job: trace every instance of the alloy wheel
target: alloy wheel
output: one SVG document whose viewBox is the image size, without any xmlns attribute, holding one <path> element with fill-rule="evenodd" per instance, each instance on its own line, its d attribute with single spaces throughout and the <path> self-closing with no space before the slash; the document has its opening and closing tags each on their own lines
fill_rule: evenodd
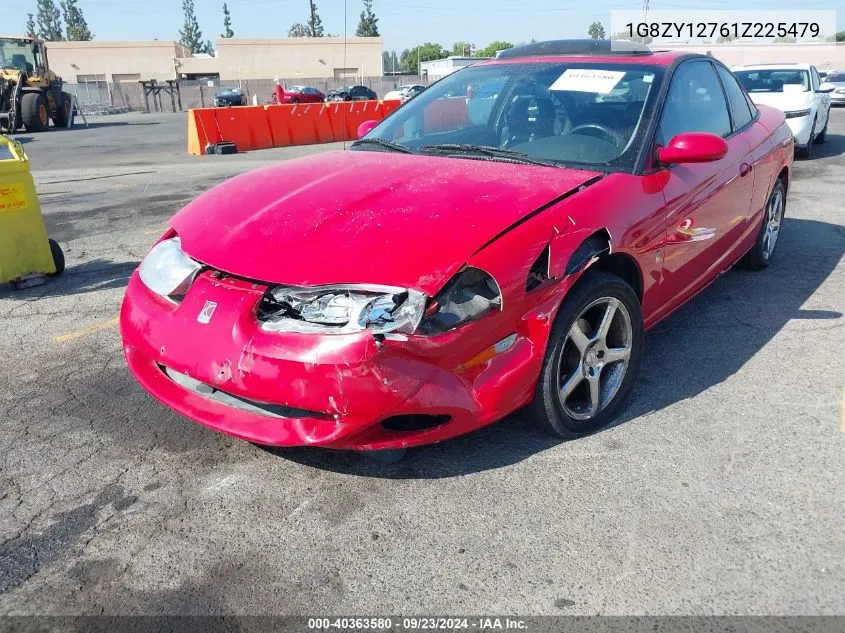
<svg viewBox="0 0 845 633">
<path fill-rule="evenodd" d="M 566 414 L 574 419 L 583 421 L 592 419 L 609 405 L 620 389 L 629 365 L 633 342 L 633 331 L 631 317 L 623 303 L 614 297 L 604 297 L 595 300 L 586 307 L 573 322 L 568 332 L 560 358 L 558 374 L 558 391 L 560 402 Z"/>
<path fill-rule="evenodd" d="M 763 256 L 765 260 L 768 260 L 774 251 L 777 241 L 784 211 L 784 196 L 782 188 L 777 188 L 773 194 L 766 209 L 765 225 L 763 239 Z"/>
</svg>

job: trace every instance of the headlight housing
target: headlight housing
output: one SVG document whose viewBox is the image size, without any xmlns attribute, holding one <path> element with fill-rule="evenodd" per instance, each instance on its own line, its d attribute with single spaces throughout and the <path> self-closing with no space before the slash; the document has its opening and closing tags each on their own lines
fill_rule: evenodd
<svg viewBox="0 0 845 633">
<path fill-rule="evenodd" d="M 459 273 L 437 294 L 420 325 L 420 330 L 423 334 L 434 335 L 455 329 L 480 318 L 495 310 L 502 310 L 502 296 L 500 287 L 493 277 L 479 268 L 469 267 Z"/>
<path fill-rule="evenodd" d="M 311 333 L 335 333 L 342 334 L 367 330 L 376 334 L 394 333 L 411 334 L 417 329 L 425 309 L 426 295 L 414 290 L 383 286 L 357 285 L 338 285 L 313 288 L 278 286 L 269 289 L 265 294 L 259 307 L 258 318 L 262 328 L 268 331 Z"/>
<path fill-rule="evenodd" d="M 143 283 L 153 292 L 174 302 L 178 302 L 185 295 L 199 272 L 202 268 L 202 264 L 188 257 L 181 248 L 181 241 L 178 236 L 162 241 L 155 245 L 141 263 L 139 267 L 139 275 Z"/>
</svg>

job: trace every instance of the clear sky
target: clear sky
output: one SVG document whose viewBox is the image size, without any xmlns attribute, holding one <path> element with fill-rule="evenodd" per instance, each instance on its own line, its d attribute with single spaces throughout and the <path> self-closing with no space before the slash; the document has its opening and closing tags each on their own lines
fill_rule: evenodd
<svg viewBox="0 0 845 633">
<path fill-rule="evenodd" d="M 373 0 L 386 50 L 408 48 L 423 41 L 434 41 L 450 49 L 455 41 L 468 41 L 482 47 L 494 39 L 519 43 L 534 38 L 539 40 L 586 36 L 588 25 L 595 20 L 603 22 L 606 30 L 610 31 L 610 10 L 615 9 L 640 9 L 643 0 L 418 0 Z M 96 39 L 113 40 L 178 39 L 178 31 L 182 24 L 181 0 L 77 0 Z M 308 13 L 308 0 L 228 0 L 235 37 L 286 37 L 290 24 L 305 21 Z M 782 0 L 651 0 L 649 9 L 835 9 L 845 7 L 842 0 L 812 0 L 805 2 Z M 36 13 L 36 0 L 1 0 L 4 19 L 0 29 L 5 35 L 25 32 L 26 13 Z M 222 33 L 222 0 L 195 0 L 196 11 L 204 38 L 214 40 Z M 316 0 L 318 10 L 327 33 L 343 35 L 344 30 L 344 0 Z M 360 0 L 347 0 L 347 27 L 349 36 L 354 35 L 362 5 Z M 837 17 L 840 30 L 845 30 L 845 10 L 839 10 Z"/>
</svg>

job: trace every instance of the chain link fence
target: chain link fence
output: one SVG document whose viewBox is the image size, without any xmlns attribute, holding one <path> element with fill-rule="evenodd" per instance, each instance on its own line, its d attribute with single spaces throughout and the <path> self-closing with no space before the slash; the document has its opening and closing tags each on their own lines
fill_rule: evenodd
<svg viewBox="0 0 845 633">
<path fill-rule="evenodd" d="M 105 114 L 132 111 L 147 111 L 144 95 L 144 89 L 137 81 L 109 82 L 102 80 L 92 80 L 84 82 L 65 84 L 65 90 L 75 95 L 82 111 L 86 114 Z M 247 97 L 249 104 L 253 104 L 253 96 L 257 97 L 258 104 L 271 103 L 276 81 L 272 79 L 222 81 L 216 80 L 181 80 L 179 84 L 183 109 L 211 107 L 215 94 L 223 88 L 241 88 Z M 428 79 L 413 76 L 384 76 L 357 78 L 289 78 L 280 80 L 283 86 L 288 87 L 296 85 L 309 86 L 325 93 L 346 85 L 364 85 L 375 91 L 380 98 L 400 85 L 413 84 L 429 85 Z M 170 98 L 162 96 L 162 107 L 164 111 L 171 111 Z M 158 107 L 150 96 L 149 107 L 154 110 Z"/>
</svg>

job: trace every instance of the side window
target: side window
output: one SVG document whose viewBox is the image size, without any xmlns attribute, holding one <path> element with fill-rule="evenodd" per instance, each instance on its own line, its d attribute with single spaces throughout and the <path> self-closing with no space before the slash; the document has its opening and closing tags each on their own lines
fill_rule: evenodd
<svg viewBox="0 0 845 633">
<path fill-rule="evenodd" d="M 703 132 L 712 133 L 723 137 L 731 134 L 731 128 L 728 108 L 722 88 L 712 64 L 708 61 L 693 61 L 683 63 L 674 74 L 667 98 L 660 127 L 660 142 L 664 144 L 669 142 L 675 135 L 686 132 Z"/>
<path fill-rule="evenodd" d="M 746 98 L 736 79 L 731 73 L 721 66 L 716 65 L 723 85 L 727 94 L 731 112 L 733 117 L 734 126 L 734 130 L 742 128 L 752 120 L 753 115 L 749 108 Z"/>
<path fill-rule="evenodd" d="M 811 70 L 812 88 L 813 91 L 817 91 L 819 89 L 821 82 L 820 78 L 816 69 L 814 66 L 811 66 Z"/>
</svg>

